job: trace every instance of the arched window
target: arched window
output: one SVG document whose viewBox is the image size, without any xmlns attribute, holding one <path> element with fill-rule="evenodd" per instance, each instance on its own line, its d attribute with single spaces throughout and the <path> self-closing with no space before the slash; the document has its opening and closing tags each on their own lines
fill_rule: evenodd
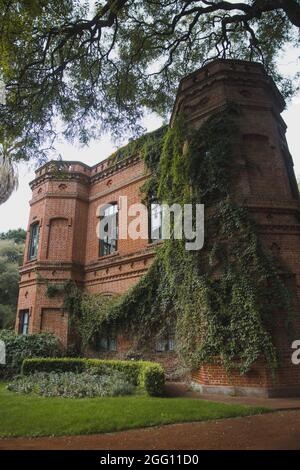
<svg viewBox="0 0 300 470">
<path fill-rule="evenodd" d="M 102 224 L 103 232 L 103 237 L 100 230 L 99 251 L 99 256 L 105 256 L 117 251 L 118 231 L 118 206 L 116 202 L 113 202 L 102 207 L 100 211 L 100 223 Z"/>
</svg>

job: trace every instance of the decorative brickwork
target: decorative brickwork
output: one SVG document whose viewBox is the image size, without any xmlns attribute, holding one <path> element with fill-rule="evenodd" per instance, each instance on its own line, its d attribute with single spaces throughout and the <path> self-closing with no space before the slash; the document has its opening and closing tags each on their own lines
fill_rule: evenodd
<svg viewBox="0 0 300 470">
<path fill-rule="evenodd" d="M 33 192 L 30 212 L 24 264 L 21 270 L 21 278 L 18 311 L 29 309 L 30 313 L 29 332 L 52 331 L 60 337 L 64 345 L 68 344 L 68 318 L 62 307 L 62 296 L 50 298 L 46 295 L 47 282 L 60 284 L 70 278 L 83 285 L 86 290 L 92 293 L 117 294 L 127 291 L 147 270 L 153 259 L 153 245 L 144 240 L 119 240 L 117 252 L 107 256 L 99 257 L 99 243 L 96 234 L 98 204 L 117 202 L 120 196 L 128 196 L 128 205 L 141 201 L 140 187 L 147 178 L 144 166 L 138 155 L 132 156 L 115 164 L 108 159 L 91 168 L 80 162 L 63 162 L 64 179 L 58 178 L 52 164 L 47 164 L 37 171 L 35 180 L 30 184 Z M 259 235 L 264 244 L 278 255 L 292 273 L 289 282 L 295 286 L 300 296 L 300 213 L 299 197 L 292 161 L 285 138 L 286 126 L 280 115 L 284 108 L 284 101 L 273 82 L 266 74 L 261 65 L 242 61 L 217 60 L 183 79 L 180 84 L 170 124 L 179 112 L 185 112 L 190 127 L 199 128 L 205 119 L 221 109 L 228 103 L 235 103 L 240 109 L 239 134 L 235 136 L 234 155 L 238 170 L 234 183 L 233 192 L 238 202 L 249 209 L 257 225 Z M 262 364 L 258 364 L 247 374 L 242 377 L 234 372 L 229 375 L 217 364 L 203 365 L 200 370 L 193 372 L 192 379 L 205 391 L 229 393 L 250 393 L 270 396 L 277 395 L 300 394 L 300 367 L 291 363 L 291 345 L 293 340 L 300 339 L 300 317 L 297 305 L 297 317 L 291 337 L 286 335 L 280 316 L 275 338 L 281 361 L 275 382 Z M 27 256 L 31 225 L 39 221 L 40 233 L 37 258 L 29 261 Z M 175 372 L 177 359 L 175 353 L 154 353 L 148 355 L 165 364 L 169 370 Z M 128 339 L 118 338 L 118 353 L 106 353 L 110 356 L 126 357 L 132 346 Z M 16 329 L 20 319 L 17 315 Z"/>
</svg>

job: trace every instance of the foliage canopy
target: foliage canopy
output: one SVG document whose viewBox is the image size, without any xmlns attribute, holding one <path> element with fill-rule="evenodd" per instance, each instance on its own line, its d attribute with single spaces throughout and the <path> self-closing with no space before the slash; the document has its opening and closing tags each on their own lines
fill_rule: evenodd
<svg viewBox="0 0 300 470">
<path fill-rule="evenodd" d="M 291 82 L 286 81 L 279 75 L 275 64 L 279 54 L 287 44 L 299 45 L 300 5 L 298 0 L 246 0 L 242 1 L 194 0 L 115 0 L 90 2 L 77 0 L 0 0 L 0 68 L 6 91 L 6 104 L 0 105 L 0 145 L 9 158 L 14 160 L 36 158 L 43 159 L 52 147 L 58 131 L 62 131 L 65 137 L 72 139 L 78 137 L 80 142 L 85 143 L 100 132 L 108 130 L 117 137 L 129 132 L 139 132 L 138 122 L 146 109 L 167 116 L 174 98 L 179 79 L 215 57 L 239 58 L 262 61 L 288 95 L 291 91 Z"/>
<path fill-rule="evenodd" d="M 13 327 L 15 321 L 16 315 L 18 297 L 19 287 L 19 268 L 23 262 L 24 244 L 23 232 L 20 228 L 20 231 L 10 231 L 6 233 L 0 234 L 0 328 L 9 328 Z M 18 244 L 15 240 L 19 242 Z"/>
</svg>

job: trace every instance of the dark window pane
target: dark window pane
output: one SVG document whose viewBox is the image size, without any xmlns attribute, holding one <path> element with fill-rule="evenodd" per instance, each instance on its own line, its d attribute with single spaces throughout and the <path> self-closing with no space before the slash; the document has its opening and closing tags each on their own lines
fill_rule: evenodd
<svg viewBox="0 0 300 470">
<path fill-rule="evenodd" d="M 97 339 L 96 346 L 97 350 L 104 351 L 116 351 L 117 349 L 117 342 L 115 337 L 112 337 L 104 336 Z"/>
<path fill-rule="evenodd" d="M 160 240 L 162 239 L 162 208 L 160 204 L 156 203 L 152 203 L 151 205 L 150 212 L 150 239 L 151 241 Z"/>
<path fill-rule="evenodd" d="M 117 346 L 116 339 L 111 337 L 109 339 L 109 350 L 111 351 L 115 351 L 117 350 Z"/>
<path fill-rule="evenodd" d="M 29 311 L 27 310 L 25 310 L 20 312 L 20 318 L 19 329 L 19 333 L 23 335 L 27 335 L 28 334 L 29 324 Z"/>
<path fill-rule="evenodd" d="M 111 218 L 110 224 L 108 222 L 104 228 L 107 233 L 109 225 L 110 225 L 111 229 L 111 233 L 109 233 L 102 239 L 100 239 L 99 246 L 99 252 L 100 256 L 105 256 L 117 251 L 118 227 L 118 209 L 117 204 L 110 204 L 102 209 L 100 215 L 100 219 L 106 218 L 106 220 Z"/>
<path fill-rule="evenodd" d="M 160 338 L 156 343 L 156 351 L 160 352 L 173 351 L 175 350 L 174 336 L 170 336 L 166 338 Z"/>
<path fill-rule="evenodd" d="M 175 347 L 174 343 L 174 339 L 173 337 L 169 337 L 168 342 L 168 350 L 170 351 L 174 351 L 175 348 L 174 345 Z"/>
<path fill-rule="evenodd" d="M 28 257 L 30 260 L 35 258 L 37 257 L 39 238 L 39 225 L 40 224 L 36 223 L 32 225 L 31 226 L 30 233 L 29 250 Z"/>
<path fill-rule="evenodd" d="M 100 343 L 99 345 L 101 350 L 107 350 L 108 348 L 108 342 L 106 337 L 101 337 L 100 339 Z"/>
</svg>

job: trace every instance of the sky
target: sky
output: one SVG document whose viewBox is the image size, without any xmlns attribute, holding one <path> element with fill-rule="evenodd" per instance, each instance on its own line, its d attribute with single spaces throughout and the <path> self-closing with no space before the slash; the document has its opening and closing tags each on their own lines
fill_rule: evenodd
<svg viewBox="0 0 300 470">
<path fill-rule="evenodd" d="M 34 179 L 34 173 L 35 169 L 34 162 L 19 165 L 19 187 L 13 194 L 6 203 L 0 205 L 0 232 L 21 227 L 26 229 L 29 215 L 29 202 L 31 198 L 31 191 L 28 183 Z M 91 142 L 89 146 L 83 148 L 77 145 L 73 145 L 67 142 L 63 142 L 57 146 L 58 154 L 60 153 L 64 160 L 76 160 L 81 161 L 91 166 L 101 161 L 107 157 L 117 148 L 108 135 L 104 135 L 100 140 Z M 291 101 L 287 103 L 287 107 L 282 116 L 288 126 L 287 133 L 287 139 L 294 162 L 295 175 L 300 177 L 300 139 L 299 135 L 300 129 L 300 92 Z M 283 52 L 282 56 L 279 60 L 279 68 L 286 74 L 292 74 L 300 70 L 300 50 L 290 49 Z M 152 115 L 148 115 L 144 118 L 143 125 L 149 132 L 161 126 L 162 122 L 159 117 Z M 130 135 L 124 140 L 125 144 Z"/>
</svg>

